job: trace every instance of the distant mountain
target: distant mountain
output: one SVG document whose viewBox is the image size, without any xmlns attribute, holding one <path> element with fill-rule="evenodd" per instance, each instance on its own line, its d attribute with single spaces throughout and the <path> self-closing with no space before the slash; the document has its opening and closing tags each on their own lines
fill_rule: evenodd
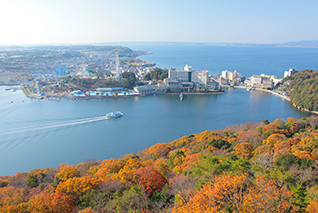
<svg viewBox="0 0 318 213">
<path fill-rule="evenodd" d="M 318 48 L 318 40 L 310 40 L 308 41 L 292 41 L 278 45 L 279 46 L 285 46 L 300 47 L 313 47 Z"/>
<path fill-rule="evenodd" d="M 313 40 L 309 41 L 292 41 L 285 43 L 265 43 L 267 44 L 261 43 L 241 43 L 221 42 L 108 42 L 95 44 L 98 45 L 119 45 L 123 46 L 134 45 L 163 45 L 204 45 L 225 46 L 257 46 L 286 47 L 311 47 L 318 48 L 318 40 Z"/>
</svg>

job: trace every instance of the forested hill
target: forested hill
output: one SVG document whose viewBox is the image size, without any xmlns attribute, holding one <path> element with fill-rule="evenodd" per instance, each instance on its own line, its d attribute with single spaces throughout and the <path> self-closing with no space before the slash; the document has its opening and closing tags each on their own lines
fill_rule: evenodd
<svg viewBox="0 0 318 213">
<path fill-rule="evenodd" d="M 290 118 L 286 120 L 277 119 L 272 124 L 266 120 L 259 123 L 253 123 L 249 122 L 243 125 L 232 126 L 222 129 L 185 136 L 170 143 L 158 143 L 135 154 L 129 154 L 118 159 L 110 159 L 99 161 L 88 161 L 75 166 L 65 164 L 55 167 L 40 169 L 35 169 L 29 172 L 0 177 L 0 212 L 18 212 L 22 213 L 37 212 L 78 212 L 83 213 L 106 212 L 175 212 L 276 212 L 317 212 L 318 206 L 318 117 L 313 117 L 300 119 Z"/>
<path fill-rule="evenodd" d="M 308 70 L 303 70 L 305 71 L 301 71 L 297 72 L 289 77 L 285 78 L 284 81 L 288 81 L 289 79 L 289 85 L 288 85 L 286 90 L 288 93 L 293 103 L 298 106 L 312 111 L 318 111 L 318 71 Z"/>
</svg>

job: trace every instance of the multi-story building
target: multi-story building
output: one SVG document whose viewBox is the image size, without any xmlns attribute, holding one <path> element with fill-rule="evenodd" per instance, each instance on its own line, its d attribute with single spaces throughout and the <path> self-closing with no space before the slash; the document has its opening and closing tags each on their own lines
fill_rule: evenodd
<svg viewBox="0 0 318 213">
<path fill-rule="evenodd" d="M 174 70 L 170 69 L 168 74 L 168 78 L 163 81 L 165 82 L 168 87 L 172 88 L 176 88 L 177 83 L 175 82 L 177 81 L 182 83 L 178 86 L 182 85 L 182 87 L 187 88 L 191 87 L 195 84 L 196 86 L 201 85 L 205 86 L 206 84 L 207 86 L 208 78 L 208 72 L 207 70 L 201 71 L 193 71 L 191 66 L 186 65 L 183 70 Z"/>
<path fill-rule="evenodd" d="M 172 78 L 178 80 L 182 82 L 191 82 L 191 73 L 193 72 L 189 71 L 182 70 L 180 71 L 176 70 L 172 70 L 170 69 L 168 74 L 168 78 Z"/>
<path fill-rule="evenodd" d="M 260 88 L 267 89 L 267 88 L 271 89 L 273 86 L 273 80 L 260 75 L 253 75 L 251 78 L 251 86 L 256 88 Z"/>
<path fill-rule="evenodd" d="M 221 72 L 223 73 L 221 74 L 222 78 L 227 79 L 229 78 L 229 71 L 226 70 Z"/>
<path fill-rule="evenodd" d="M 262 80 L 262 88 L 267 89 L 267 88 L 271 89 L 273 86 L 273 81 L 270 79 L 265 78 L 263 79 Z"/>
<path fill-rule="evenodd" d="M 251 84 L 253 87 L 260 88 L 262 87 L 262 76 L 258 75 L 253 75 L 251 78 Z"/>
<path fill-rule="evenodd" d="M 192 82 L 196 84 L 206 85 L 208 81 L 208 71 L 206 70 L 202 71 L 193 71 L 192 74 Z"/>
<path fill-rule="evenodd" d="M 232 81 L 235 79 L 235 74 L 232 72 L 228 72 L 228 78 L 231 82 Z"/>
<path fill-rule="evenodd" d="M 290 70 L 284 72 L 284 78 L 290 76 L 296 72 L 297 72 L 297 70 L 293 68 L 288 69 Z"/>
</svg>

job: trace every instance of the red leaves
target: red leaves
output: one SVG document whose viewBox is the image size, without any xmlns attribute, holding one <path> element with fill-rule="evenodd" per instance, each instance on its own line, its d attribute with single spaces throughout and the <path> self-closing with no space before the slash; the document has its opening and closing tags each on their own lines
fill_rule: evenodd
<svg viewBox="0 0 318 213">
<path fill-rule="evenodd" d="M 151 167 L 149 166 L 147 166 L 143 168 L 139 168 L 136 172 L 136 175 L 138 175 L 138 184 L 143 187 L 146 194 L 148 198 L 150 198 L 154 192 L 155 193 L 161 191 L 162 187 L 167 183 L 166 177 L 165 179 L 158 171 Z"/>
</svg>

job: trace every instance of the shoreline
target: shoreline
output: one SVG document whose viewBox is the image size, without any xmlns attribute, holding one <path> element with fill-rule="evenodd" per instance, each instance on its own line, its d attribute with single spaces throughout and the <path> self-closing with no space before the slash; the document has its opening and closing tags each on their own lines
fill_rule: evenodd
<svg viewBox="0 0 318 213">
<path fill-rule="evenodd" d="M 313 111 L 303 108 L 302 108 L 299 106 L 298 106 L 292 102 L 290 98 L 274 92 L 270 90 L 266 90 L 258 88 L 255 88 L 255 90 L 264 91 L 264 92 L 268 92 L 284 99 L 292 103 L 294 107 L 298 109 L 299 110 L 305 111 L 310 113 L 317 114 L 318 114 L 318 111 Z"/>
<path fill-rule="evenodd" d="M 47 96 L 48 100 L 51 98 L 75 100 L 97 99 L 108 98 L 114 98 L 112 99 L 120 98 L 141 97 L 147 96 L 166 95 L 180 95 L 181 92 L 177 93 L 160 93 L 144 94 L 140 94 L 109 96 L 65 96 L 53 95 Z M 300 110 L 304 111 L 318 115 L 318 111 L 311 111 L 307 109 L 299 107 L 292 102 L 290 98 L 277 93 L 272 91 L 273 90 L 267 90 L 259 88 L 255 88 L 255 90 L 266 92 L 277 96 L 292 103 L 294 107 Z M 219 91 L 220 92 L 210 92 L 204 93 L 200 92 L 196 93 L 192 93 L 182 92 L 184 95 L 220 95 L 225 94 L 228 92 L 224 91 L 223 92 Z M 29 98 L 40 99 L 44 99 L 44 97 L 38 97 L 28 94 L 30 93 L 26 90 L 28 89 L 23 89 L 24 94 Z M 242 86 L 233 86 L 232 89 L 233 88 L 238 89 L 246 89 L 246 87 Z M 227 86 L 221 85 L 224 87 L 230 88 L 232 86 Z"/>
<path fill-rule="evenodd" d="M 175 93 L 161 93 L 141 94 L 135 94 L 127 95 L 107 96 L 67 96 L 53 95 L 41 96 L 37 96 L 31 95 L 27 89 L 23 89 L 22 91 L 23 91 L 26 96 L 26 97 L 36 99 L 43 99 L 47 98 L 49 99 L 51 98 L 56 99 L 54 98 L 61 99 L 77 100 L 84 99 L 100 99 L 107 98 L 109 99 L 114 98 L 112 99 L 121 98 L 140 97 L 148 96 L 165 95 L 180 95 L 181 92 Z M 226 93 L 226 91 L 220 91 L 216 92 L 210 92 L 202 93 L 204 92 L 192 93 L 183 92 L 184 95 L 221 95 Z"/>
<path fill-rule="evenodd" d="M 298 109 L 299 110 L 315 114 L 318 114 L 318 111 L 313 111 L 303 108 L 300 107 L 294 104 L 289 97 L 284 96 L 275 92 L 271 90 L 267 90 L 259 88 L 255 88 L 255 90 L 266 92 L 270 93 L 271 94 L 275 95 L 288 101 L 292 103 L 294 107 Z M 246 87 L 242 86 L 235 86 L 232 88 L 239 89 L 246 89 Z M 227 85 L 224 87 L 232 87 Z M 222 86 L 224 86 L 223 84 Z"/>
</svg>

